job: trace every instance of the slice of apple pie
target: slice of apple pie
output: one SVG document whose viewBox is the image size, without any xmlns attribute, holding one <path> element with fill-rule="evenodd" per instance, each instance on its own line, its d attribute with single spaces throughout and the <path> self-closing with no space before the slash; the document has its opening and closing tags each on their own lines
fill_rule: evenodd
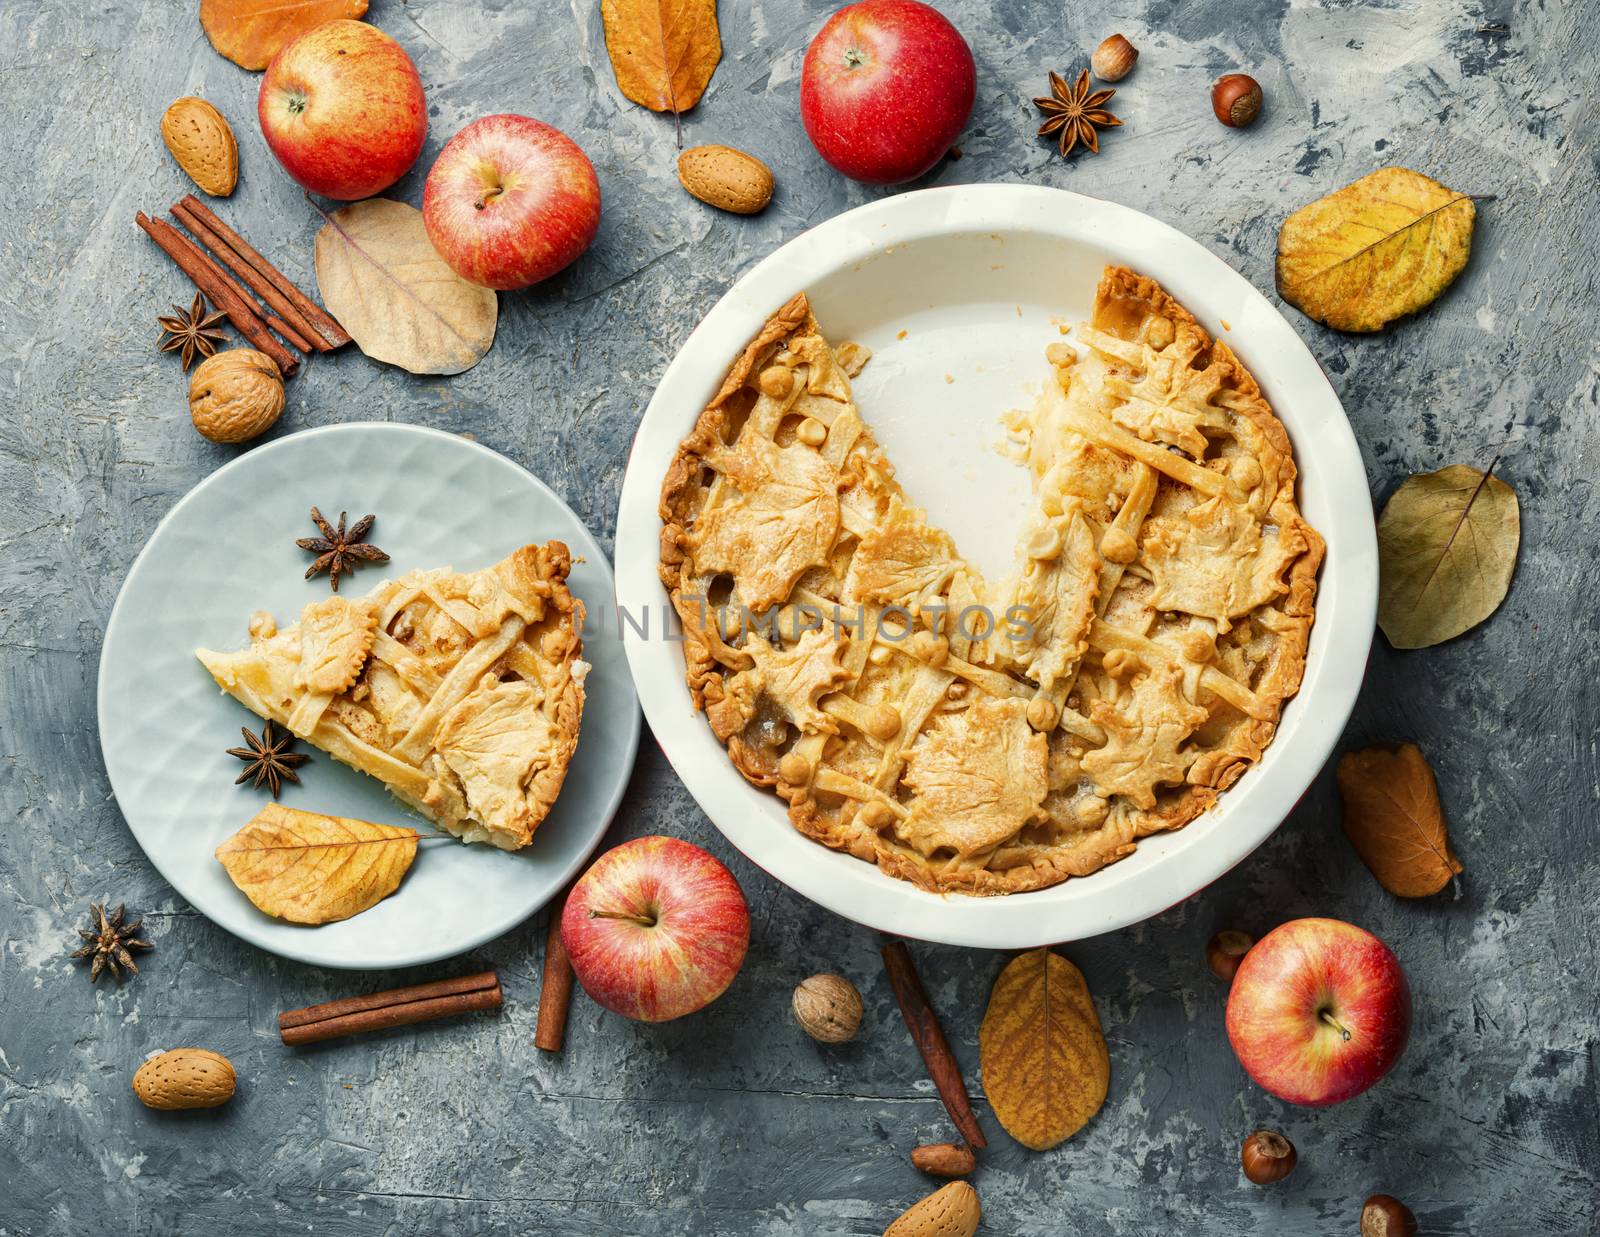
<svg viewBox="0 0 1600 1237">
<path fill-rule="evenodd" d="M 1184 825 L 1214 802 L 1271 742 L 1283 702 L 1300 686 L 1323 543 L 1297 511 L 1291 443 L 1247 370 L 1154 282 L 1123 268 L 1105 270 L 1091 323 L 1047 351 L 1053 376 L 1035 408 L 1007 418 L 1032 477 L 1036 507 L 1020 541 L 1014 578 L 991 586 L 907 497 L 852 399 L 850 382 L 868 356 L 855 344 L 829 347 L 802 294 L 783 307 L 748 345 L 678 451 L 663 485 L 660 576 L 683 623 L 688 688 L 742 775 L 787 800 L 791 822 L 805 834 L 931 889 L 995 894 L 1042 888 L 1131 854 L 1139 837 Z"/>
<path fill-rule="evenodd" d="M 588 665 L 580 659 L 583 606 L 566 587 L 572 557 L 563 542 L 525 546 L 494 566 L 466 574 L 444 569 L 412 571 L 358 599 L 336 594 L 305 606 L 298 623 L 280 632 L 265 613 L 251 619 L 252 646 L 236 654 L 197 649 L 197 656 L 228 695 L 338 759 L 382 781 L 398 798 L 456 836 L 510 850 L 527 846 L 557 798 L 578 739 Z"/>
</svg>

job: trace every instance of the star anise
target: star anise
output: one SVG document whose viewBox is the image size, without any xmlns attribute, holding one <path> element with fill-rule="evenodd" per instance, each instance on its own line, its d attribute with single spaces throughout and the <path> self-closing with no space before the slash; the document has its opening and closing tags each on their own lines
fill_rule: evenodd
<svg viewBox="0 0 1600 1237">
<path fill-rule="evenodd" d="M 1071 87 L 1057 72 L 1049 73 L 1052 96 L 1034 98 L 1034 104 L 1048 117 L 1037 131 L 1040 136 L 1057 135 L 1060 154 L 1066 158 L 1080 142 L 1093 153 L 1099 153 L 1097 127 L 1119 127 L 1122 122 L 1102 106 L 1116 94 L 1115 89 L 1104 89 L 1091 93 L 1089 89 L 1090 75 L 1085 69 Z"/>
<path fill-rule="evenodd" d="M 142 918 L 124 924 L 125 907 L 121 904 L 108 916 L 104 904 L 93 905 L 89 929 L 78 929 L 78 934 L 87 943 L 72 953 L 71 958 L 92 958 L 91 983 L 96 982 L 104 969 L 108 967 L 120 985 L 123 978 L 122 967 L 135 976 L 139 970 L 129 951 L 136 949 L 154 949 L 154 944 L 136 937 L 142 925 Z"/>
<path fill-rule="evenodd" d="M 314 505 L 309 514 L 323 535 L 319 538 L 304 538 L 297 541 L 298 547 L 320 555 L 306 572 L 304 578 L 309 579 L 325 570 L 329 570 L 333 592 L 338 592 L 340 573 L 353 571 L 358 562 L 386 562 L 390 557 L 380 549 L 364 542 L 375 520 L 375 515 L 367 514 L 346 532 L 346 512 L 341 512 L 337 529 L 330 525 Z"/>
<path fill-rule="evenodd" d="M 218 343 L 225 341 L 226 335 L 215 327 L 227 316 L 220 311 L 207 313 L 207 304 L 203 295 L 197 292 L 190 310 L 186 311 L 174 304 L 172 316 L 158 316 L 157 320 L 164 332 L 158 345 L 161 352 L 179 351 L 182 369 L 186 372 L 196 356 L 209 357 L 214 354 Z"/>
<path fill-rule="evenodd" d="M 289 751 L 295 741 L 293 734 L 275 735 L 272 723 L 267 721 L 259 738 L 247 728 L 240 728 L 248 747 L 226 749 L 228 754 L 246 762 L 246 768 L 235 781 L 235 786 L 253 777 L 255 789 L 267 784 L 275 801 L 279 796 L 283 779 L 299 784 L 300 779 L 294 770 L 311 759 L 309 755 Z"/>
</svg>

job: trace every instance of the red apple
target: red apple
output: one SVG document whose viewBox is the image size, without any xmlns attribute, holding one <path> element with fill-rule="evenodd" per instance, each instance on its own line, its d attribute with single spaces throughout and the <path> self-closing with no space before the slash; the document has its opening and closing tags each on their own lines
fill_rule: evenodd
<svg viewBox="0 0 1600 1237">
<path fill-rule="evenodd" d="M 597 1003 L 616 1013 L 646 1022 L 667 1021 L 699 1010 L 722 994 L 740 969 L 748 946 L 749 920 L 746 902 L 736 881 L 723 864 L 701 848 L 671 837 L 653 836 L 627 842 L 602 855 L 570 890 L 561 922 L 561 936 L 578 981 Z"/>
<path fill-rule="evenodd" d="M 801 74 L 800 105 L 804 127 L 820 155 L 842 174 L 867 183 L 896 184 L 922 176 L 950 149 L 970 116 L 976 92 L 975 64 L 969 47 L 957 29 L 939 11 L 917 0 L 863 0 L 834 12 L 808 47 Z"/>
<path fill-rule="evenodd" d="M 1318 1108 L 1347 1100 L 1371 1087 L 1395 1065 L 1407 1043 L 1411 1019 L 1410 986 L 1395 954 L 1375 936 L 1351 924 L 1324 918 L 1307 918 L 1288 922 L 1269 933 L 1246 954 L 1232 982 L 1225 1021 L 1231 1045 L 1249 1076 L 1271 1093 L 1290 1102 Z"/>
<path fill-rule="evenodd" d="M 427 178 L 423 202 L 424 221 L 433 246 L 457 273 L 470 282 L 501 290 L 521 289 L 557 273 L 585 251 L 597 232 L 601 209 L 599 185 L 593 167 L 583 151 L 560 130 L 525 116 L 505 114 L 482 117 L 464 128 L 443 148 Z"/>
<path fill-rule="evenodd" d="M 427 132 L 423 87 L 414 64 L 399 43 L 367 23 L 338 19 L 312 29 L 284 46 L 265 70 L 258 99 L 258 115 L 267 144 L 292 178 L 311 192 L 339 200 L 356 200 L 382 192 L 407 172 L 420 154 Z"/>
</svg>

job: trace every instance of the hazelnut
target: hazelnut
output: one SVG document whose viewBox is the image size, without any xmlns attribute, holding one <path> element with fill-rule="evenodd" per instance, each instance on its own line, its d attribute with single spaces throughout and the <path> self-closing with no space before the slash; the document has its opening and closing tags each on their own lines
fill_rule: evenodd
<svg viewBox="0 0 1600 1237">
<path fill-rule="evenodd" d="M 1261 109 L 1263 97 L 1259 84 L 1252 77 L 1242 74 L 1229 74 L 1218 79 L 1212 89 L 1212 104 L 1214 113 L 1219 121 L 1228 127 L 1245 128 L 1254 123 Z"/>
<path fill-rule="evenodd" d="M 1115 33 L 1101 42 L 1091 56 L 1091 67 L 1094 74 L 1106 82 L 1116 82 L 1127 76 L 1135 66 L 1140 52 L 1120 33 Z"/>
<path fill-rule="evenodd" d="M 849 980 L 835 974 L 823 973 L 808 978 L 795 988 L 792 999 L 794 1016 L 803 1030 L 815 1040 L 825 1043 L 838 1043 L 852 1039 L 859 1027 L 863 1012 L 863 1002 L 859 992 Z"/>
<path fill-rule="evenodd" d="M 976 1157 L 972 1148 L 963 1142 L 921 1145 L 913 1149 L 909 1156 L 913 1166 L 924 1172 L 934 1176 L 949 1178 L 963 1177 L 972 1172 L 976 1166 Z"/>
<path fill-rule="evenodd" d="M 1241 962 L 1254 944 L 1254 939 L 1246 933 L 1234 930 L 1222 930 L 1215 934 L 1207 945 L 1206 958 L 1209 969 L 1220 979 L 1231 984 Z"/>
<path fill-rule="evenodd" d="M 1377 1194 L 1368 1198 L 1363 1206 L 1360 1222 L 1360 1237 L 1414 1237 L 1418 1228 L 1414 1213 L 1396 1198 L 1385 1194 Z"/>
<path fill-rule="evenodd" d="M 1241 1164 L 1245 1177 L 1253 1183 L 1260 1185 L 1270 1184 L 1286 1177 L 1292 1172 L 1297 1162 L 1297 1153 L 1292 1143 L 1283 1135 L 1274 1131 L 1262 1129 L 1256 1131 L 1244 1140 L 1241 1149 Z"/>
<path fill-rule="evenodd" d="M 218 352 L 201 363 L 191 376 L 188 398 L 191 416 L 196 429 L 213 442 L 231 444 L 254 438 L 269 429 L 279 417 L 285 400 L 282 378 L 273 359 L 256 350 L 237 348 Z"/>
</svg>

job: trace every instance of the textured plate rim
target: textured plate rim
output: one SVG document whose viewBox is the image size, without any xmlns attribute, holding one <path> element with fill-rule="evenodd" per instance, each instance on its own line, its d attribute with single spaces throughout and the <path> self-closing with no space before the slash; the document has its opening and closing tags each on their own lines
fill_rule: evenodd
<svg viewBox="0 0 1600 1237">
<path fill-rule="evenodd" d="M 516 471 L 567 514 L 593 545 L 585 548 L 585 559 L 600 571 L 615 597 L 616 583 L 613 564 L 583 520 L 546 483 L 516 461 L 473 440 L 430 427 L 383 421 L 359 421 L 299 430 L 241 454 L 198 481 L 161 518 L 128 568 L 105 624 L 96 679 L 97 732 L 102 760 L 119 814 L 146 859 L 186 902 L 215 926 L 268 953 L 300 963 L 338 970 L 392 970 L 426 964 L 462 955 L 519 927 L 550 902 L 592 857 L 619 810 L 635 765 L 642 724 L 636 689 L 630 685 L 635 706 L 626 710 L 625 760 L 618 762 L 620 773 L 606 798 L 591 837 L 561 871 L 551 894 L 444 946 L 377 962 L 329 958 L 321 954 L 282 945 L 248 931 L 241 931 L 212 917 L 148 848 L 125 811 L 115 775 L 105 757 L 107 718 L 107 670 L 103 650 L 122 613 L 128 587 L 158 540 L 197 495 L 239 468 L 292 444 L 301 444 L 308 439 L 372 430 L 418 435 L 477 452 Z M 265 918 L 262 927 L 278 922 Z"/>
<path fill-rule="evenodd" d="M 1358 492 L 1361 503 L 1336 506 L 1318 527 L 1328 542 L 1317 620 L 1324 640 L 1266 760 L 1226 796 L 1220 806 L 1179 831 L 1142 840 L 1157 857 L 1132 870 L 1126 860 L 1088 877 L 1001 899 L 930 893 L 805 838 L 789 826 L 780 837 L 752 797 L 770 798 L 743 781 L 716 744 L 719 770 L 685 723 L 691 719 L 705 732 L 704 717 L 693 711 L 676 647 L 624 630 L 624 647 L 645 717 L 670 763 L 712 822 L 750 861 L 815 903 L 866 926 L 929 941 L 983 948 L 1028 948 L 1096 935 L 1142 921 L 1190 897 L 1240 862 L 1271 835 L 1311 785 L 1341 735 L 1359 691 L 1374 632 L 1377 598 L 1376 536 L 1360 451 L 1336 393 L 1317 360 L 1277 307 L 1219 257 L 1174 228 L 1132 208 L 1073 192 L 1045 187 L 989 184 L 930 189 L 890 197 L 838 215 L 786 243 L 740 278 L 691 333 L 663 375 L 636 432 L 620 496 L 615 547 L 619 607 L 667 606 L 655 565 L 659 542 L 658 491 L 666 460 L 737 354 L 768 316 L 792 295 L 891 246 L 980 231 L 1032 232 L 1098 247 L 1162 283 L 1216 335 L 1222 303 L 1237 322 L 1249 311 L 1251 371 L 1272 373 L 1274 386 L 1294 385 L 1293 398 L 1273 400 L 1296 442 L 1297 465 L 1331 492 Z M 1326 595 L 1330 573 L 1340 582 L 1333 598 Z M 669 657 L 678 657 L 676 674 L 664 673 Z"/>
</svg>

